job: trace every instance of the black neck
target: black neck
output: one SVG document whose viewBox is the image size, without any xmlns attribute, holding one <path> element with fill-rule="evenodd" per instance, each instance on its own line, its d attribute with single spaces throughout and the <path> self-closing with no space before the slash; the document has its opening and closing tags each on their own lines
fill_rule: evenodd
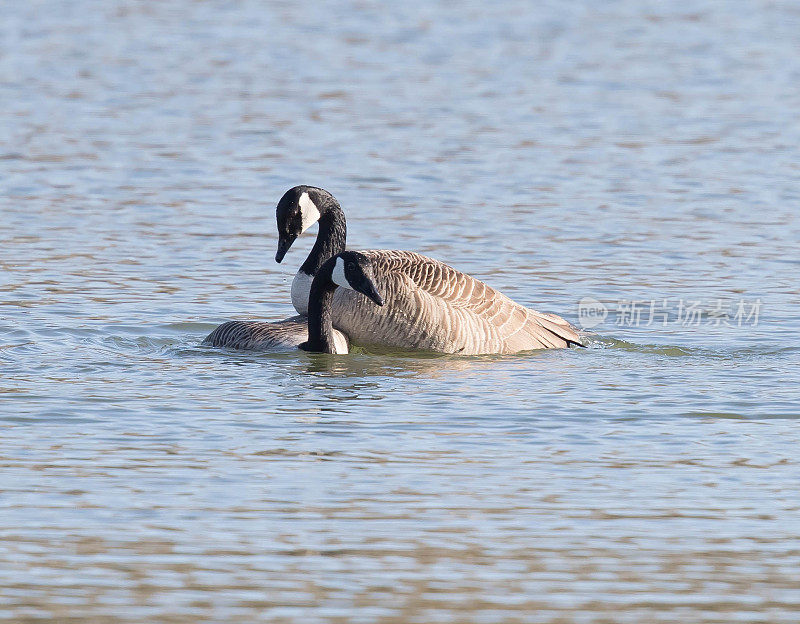
<svg viewBox="0 0 800 624">
<path fill-rule="evenodd" d="M 305 351 L 328 353 L 335 353 L 334 338 L 331 311 L 331 304 L 334 292 L 337 286 L 328 279 L 322 279 L 323 276 L 318 276 L 312 283 L 309 298 L 308 323 L 308 341 L 301 346 Z"/>
<path fill-rule="evenodd" d="M 346 240 L 346 222 L 344 213 L 337 201 L 331 197 L 324 206 L 320 206 L 321 214 L 318 233 L 315 244 L 305 261 L 299 269 L 308 275 L 315 276 L 324 262 L 333 256 L 345 250 Z"/>
</svg>

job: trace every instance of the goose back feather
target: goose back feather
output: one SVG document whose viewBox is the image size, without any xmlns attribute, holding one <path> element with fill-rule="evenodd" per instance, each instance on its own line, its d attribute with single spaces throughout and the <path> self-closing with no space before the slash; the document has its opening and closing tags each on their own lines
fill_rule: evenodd
<svg viewBox="0 0 800 624">
<path fill-rule="evenodd" d="M 513 353 L 542 348 L 562 348 L 582 344 L 577 330 L 560 316 L 536 312 L 519 304 L 482 282 L 439 261 L 410 251 L 392 250 L 369 250 L 360 252 L 370 259 L 374 268 L 375 283 L 383 294 L 386 306 L 375 307 L 363 296 L 351 290 L 339 289 L 334 293 L 332 305 L 333 324 L 357 344 L 472 355 Z M 307 301 L 307 296 L 293 298 L 294 303 Z M 302 314 L 307 312 L 307 302 L 304 310 L 301 304 L 296 311 Z M 303 289 L 303 284 L 298 283 L 298 290 Z"/>
</svg>

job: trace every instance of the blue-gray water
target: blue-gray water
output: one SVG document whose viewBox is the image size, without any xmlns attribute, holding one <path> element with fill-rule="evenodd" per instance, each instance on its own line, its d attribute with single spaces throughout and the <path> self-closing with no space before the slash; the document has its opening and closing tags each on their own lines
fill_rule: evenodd
<svg viewBox="0 0 800 624">
<path fill-rule="evenodd" d="M 402 2 L 76 2 L 6 2 L 0 24 L 0 419 L 0 622 L 284 622 L 796 623 L 800 615 L 799 329 L 800 11 L 793 2 Z M 284 190 L 300 182 L 328 187 L 346 208 L 351 247 L 416 249 L 482 278 L 524 304 L 579 321 L 579 301 L 594 299 L 609 312 L 585 349 L 473 358 L 358 353 L 348 356 L 235 354 L 199 347 L 202 337 L 223 319 L 287 317 L 290 279 L 314 238 L 304 235 L 281 266 L 275 264 L 274 206 Z"/>
</svg>

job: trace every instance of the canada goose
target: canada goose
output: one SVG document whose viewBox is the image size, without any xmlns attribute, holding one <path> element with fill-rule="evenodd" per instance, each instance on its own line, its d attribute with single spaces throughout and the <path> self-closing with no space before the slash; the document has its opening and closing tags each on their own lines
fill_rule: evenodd
<svg viewBox="0 0 800 624">
<path fill-rule="evenodd" d="M 520 305 L 480 281 L 441 262 L 413 252 L 392 250 L 360 251 L 372 261 L 376 283 L 387 305 L 380 309 L 362 304 L 362 296 L 349 290 L 336 291 L 332 304 L 332 322 L 356 344 L 466 354 L 512 353 L 533 349 L 583 346 L 576 329 L 560 316 L 540 313 Z M 346 238 L 346 220 L 338 201 L 325 189 L 303 185 L 295 187 L 286 192 L 277 205 L 276 214 L 279 237 L 276 261 L 280 263 L 297 237 L 314 223 L 319 221 L 319 229 L 314 246 L 292 282 L 292 302 L 299 315 L 307 314 L 309 288 L 313 277 L 327 258 L 344 250 Z"/>
<path fill-rule="evenodd" d="M 203 340 L 204 345 L 237 349 L 265 351 L 284 351 L 298 349 L 308 351 L 339 354 L 348 354 L 348 339 L 343 333 L 333 328 L 331 317 L 331 303 L 334 293 L 339 286 L 357 291 L 379 306 L 383 306 L 383 300 L 374 283 L 372 262 L 368 257 L 357 252 L 346 251 L 326 260 L 318 270 L 311 285 L 309 299 L 310 309 L 307 317 L 297 316 L 276 322 L 230 321 L 219 326 Z M 372 306 L 362 297 L 358 304 Z"/>
</svg>

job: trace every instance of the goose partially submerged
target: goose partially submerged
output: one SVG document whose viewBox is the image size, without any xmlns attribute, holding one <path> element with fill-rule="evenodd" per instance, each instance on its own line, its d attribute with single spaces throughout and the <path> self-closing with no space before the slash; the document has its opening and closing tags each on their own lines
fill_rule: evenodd
<svg viewBox="0 0 800 624">
<path fill-rule="evenodd" d="M 362 296 L 351 290 L 339 290 L 334 295 L 331 308 L 334 326 L 344 332 L 356 344 L 463 354 L 513 353 L 533 349 L 583 346 L 576 329 L 561 317 L 535 311 L 518 304 L 482 282 L 441 262 L 413 252 L 392 250 L 370 250 L 359 252 L 371 260 L 376 285 L 382 294 L 386 305 L 381 308 L 365 305 Z M 339 203 L 329 192 L 317 187 L 297 186 L 286 192 L 279 202 L 276 211 L 279 240 L 276 261 L 280 262 L 298 236 L 318 221 L 319 227 L 316 242 L 294 279 L 292 286 L 292 302 L 299 315 L 308 313 L 308 295 L 313 278 L 328 258 L 345 250 L 346 220 Z"/>
<path fill-rule="evenodd" d="M 269 351 L 289 351 L 297 349 L 308 351 L 341 354 L 349 353 L 347 336 L 332 327 L 331 303 L 338 286 L 362 294 L 357 303 L 366 307 L 383 305 L 383 300 L 373 281 L 374 272 L 371 260 L 366 256 L 357 252 L 345 251 L 325 260 L 319 268 L 311 284 L 309 298 L 308 316 L 296 316 L 276 322 L 230 321 L 219 326 L 204 339 L 203 345 L 246 350 Z"/>
</svg>

